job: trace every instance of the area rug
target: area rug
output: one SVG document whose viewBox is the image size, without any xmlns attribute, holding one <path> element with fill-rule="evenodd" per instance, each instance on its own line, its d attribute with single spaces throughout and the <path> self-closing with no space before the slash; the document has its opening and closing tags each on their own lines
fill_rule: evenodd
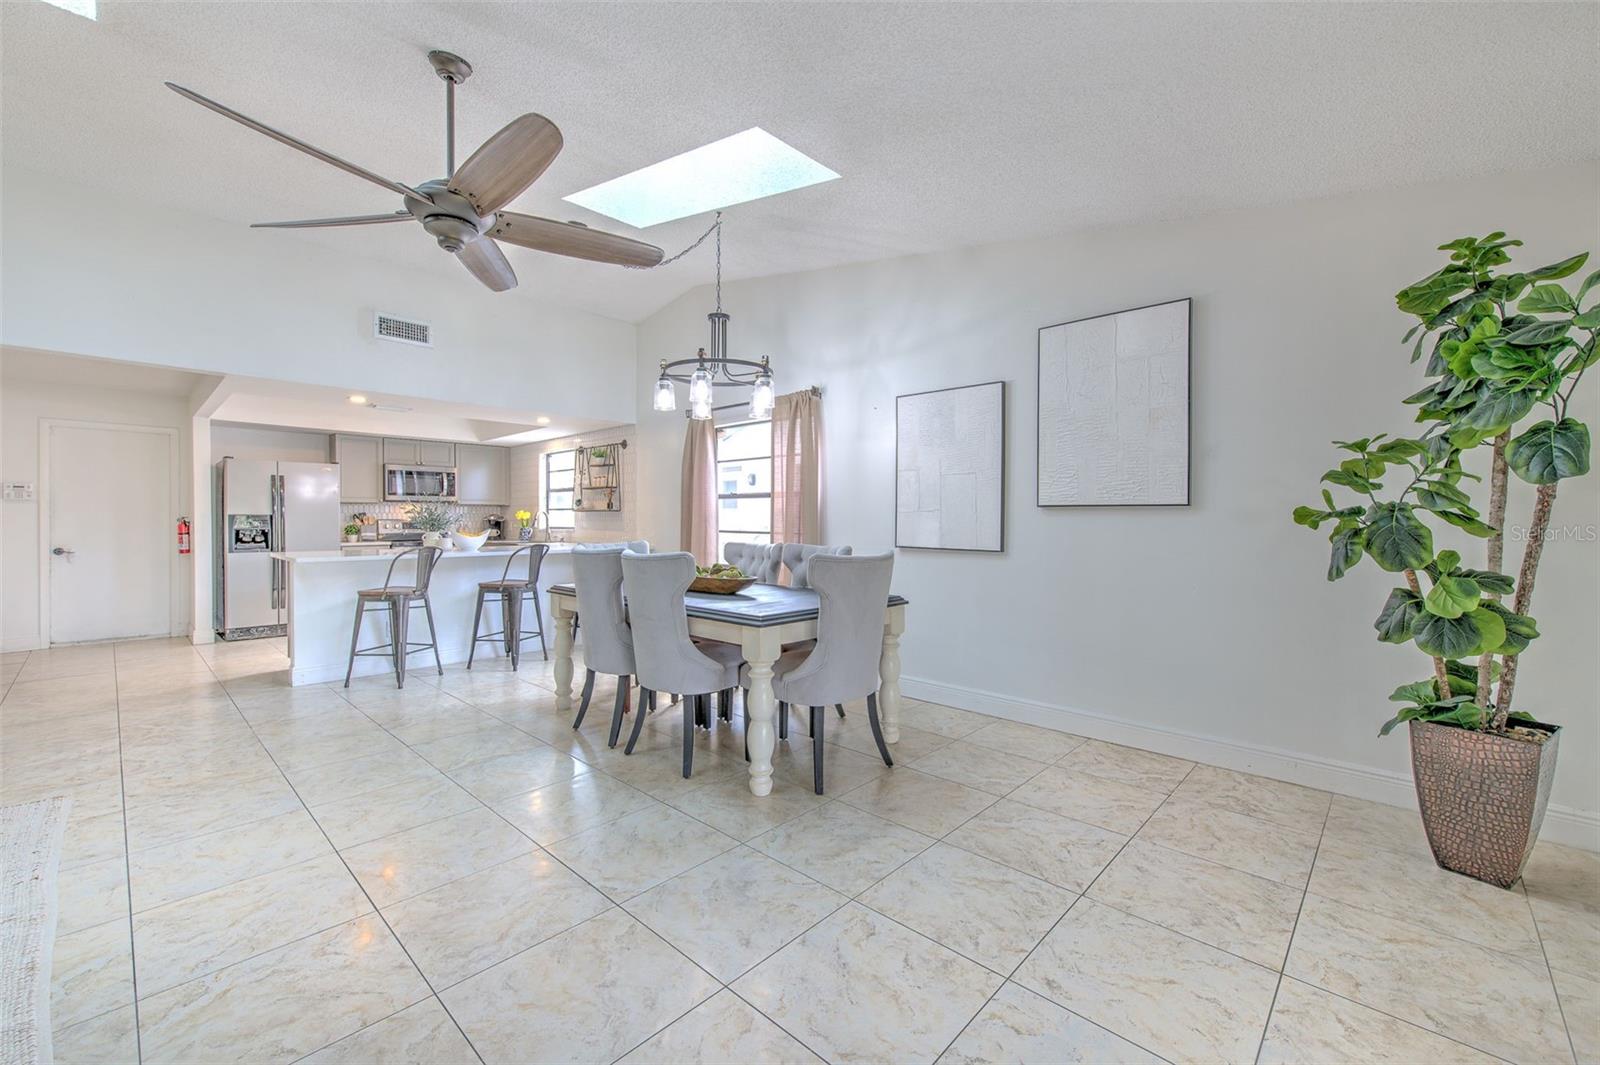
<svg viewBox="0 0 1600 1065">
<path fill-rule="evenodd" d="M 0 808 L 0 1065 L 47 1065 L 52 1061 L 50 1008 L 52 952 L 57 919 L 57 873 L 71 799 L 58 797 Z"/>
</svg>

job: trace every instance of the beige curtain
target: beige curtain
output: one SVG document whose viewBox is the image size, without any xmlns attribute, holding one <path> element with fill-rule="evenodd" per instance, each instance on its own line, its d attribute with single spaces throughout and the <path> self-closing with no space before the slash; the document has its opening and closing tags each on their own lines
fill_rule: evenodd
<svg viewBox="0 0 1600 1065">
<path fill-rule="evenodd" d="M 821 397 L 808 389 L 777 397 L 772 420 L 772 538 L 774 542 L 819 544 L 821 533 L 821 494 L 822 456 Z"/>
<path fill-rule="evenodd" d="M 716 563 L 716 533 L 717 523 L 715 469 L 715 428 L 712 420 L 700 420 L 689 418 L 687 424 L 682 461 L 681 550 L 693 553 L 702 565 Z"/>
</svg>

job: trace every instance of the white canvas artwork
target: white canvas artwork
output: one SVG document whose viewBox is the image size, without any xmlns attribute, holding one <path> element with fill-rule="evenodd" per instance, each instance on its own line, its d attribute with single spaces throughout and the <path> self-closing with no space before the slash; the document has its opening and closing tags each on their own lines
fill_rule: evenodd
<svg viewBox="0 0 1600 1065">
<path fill-rule="evenodd" d="M 1038 357 L 1038 441 L 1037 502 L 1039 506 L 1187 505 L 1189 501 L 1189 300 L 1185 299 L 1040 329 Z"/>
<path fill-rule="evenodd" d="M 1004 469 L 1004 382 L 991 383 L 902 396 L 896 398 L 896 547 L 1003 551 Z"/>
</svg>

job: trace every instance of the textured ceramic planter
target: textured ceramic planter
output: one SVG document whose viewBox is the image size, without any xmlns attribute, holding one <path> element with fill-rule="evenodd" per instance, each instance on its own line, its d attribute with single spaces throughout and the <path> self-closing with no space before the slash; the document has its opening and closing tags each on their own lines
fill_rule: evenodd
<svg viewBox="0 0 1600 1065">
<path fill-rule="evenodd" d="M 1556 726 L 1533 725 L 1551 735 L 1542 744 L 1430 722 L 1411 721 L 1410 730 L 1414 781 L 1423 822 L 1435 859 L 1441 867 L 1508 889 L 1516 882 L 1537 839 L 1547 805 L 1556 763 L 1560 729 Z"/>
</svg>

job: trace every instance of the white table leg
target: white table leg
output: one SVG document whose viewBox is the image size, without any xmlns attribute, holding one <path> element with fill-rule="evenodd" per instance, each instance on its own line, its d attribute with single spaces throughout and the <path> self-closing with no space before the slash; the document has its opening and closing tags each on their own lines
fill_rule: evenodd
<svg viewBox="0 0 1600 1065">
<path fill-rule="evenodd" d="M 904 629 L 904 606 L 898 606 L 890 610 L 885 621 L 880 661 L 880 686 L 878 698 L 881 726 L 886 743 L 895 744 L 899 738 L 900 691 L 899 685 L 901 666 L 899 651 L 900 636 Z"/>
<path fill-rule="evenodd" d="M 781 652 L 781 644 L 772 629 L 748 628 L 743 633 L 742 648 L 744 656 L 750 667 L 750 686 L 746 704 L 750 789 L 756 796 L 765 796 L 771 793 L 773 769 L 772 759 L 775 743 L 776 698 L 772 687 L 773 666 Z"/>
<path fill-rule="evenodd" d="M 559 712 L 570 712 L 572 708 L 573 651 L 574 641 L 573 621 L 575 617 L 568 604 L 569 600 L 564 596 L 551 595 L 551 616 L 555 626 L 555 655 L 553 671 L 556 684 L 556 707 Z"/>
</svg>

